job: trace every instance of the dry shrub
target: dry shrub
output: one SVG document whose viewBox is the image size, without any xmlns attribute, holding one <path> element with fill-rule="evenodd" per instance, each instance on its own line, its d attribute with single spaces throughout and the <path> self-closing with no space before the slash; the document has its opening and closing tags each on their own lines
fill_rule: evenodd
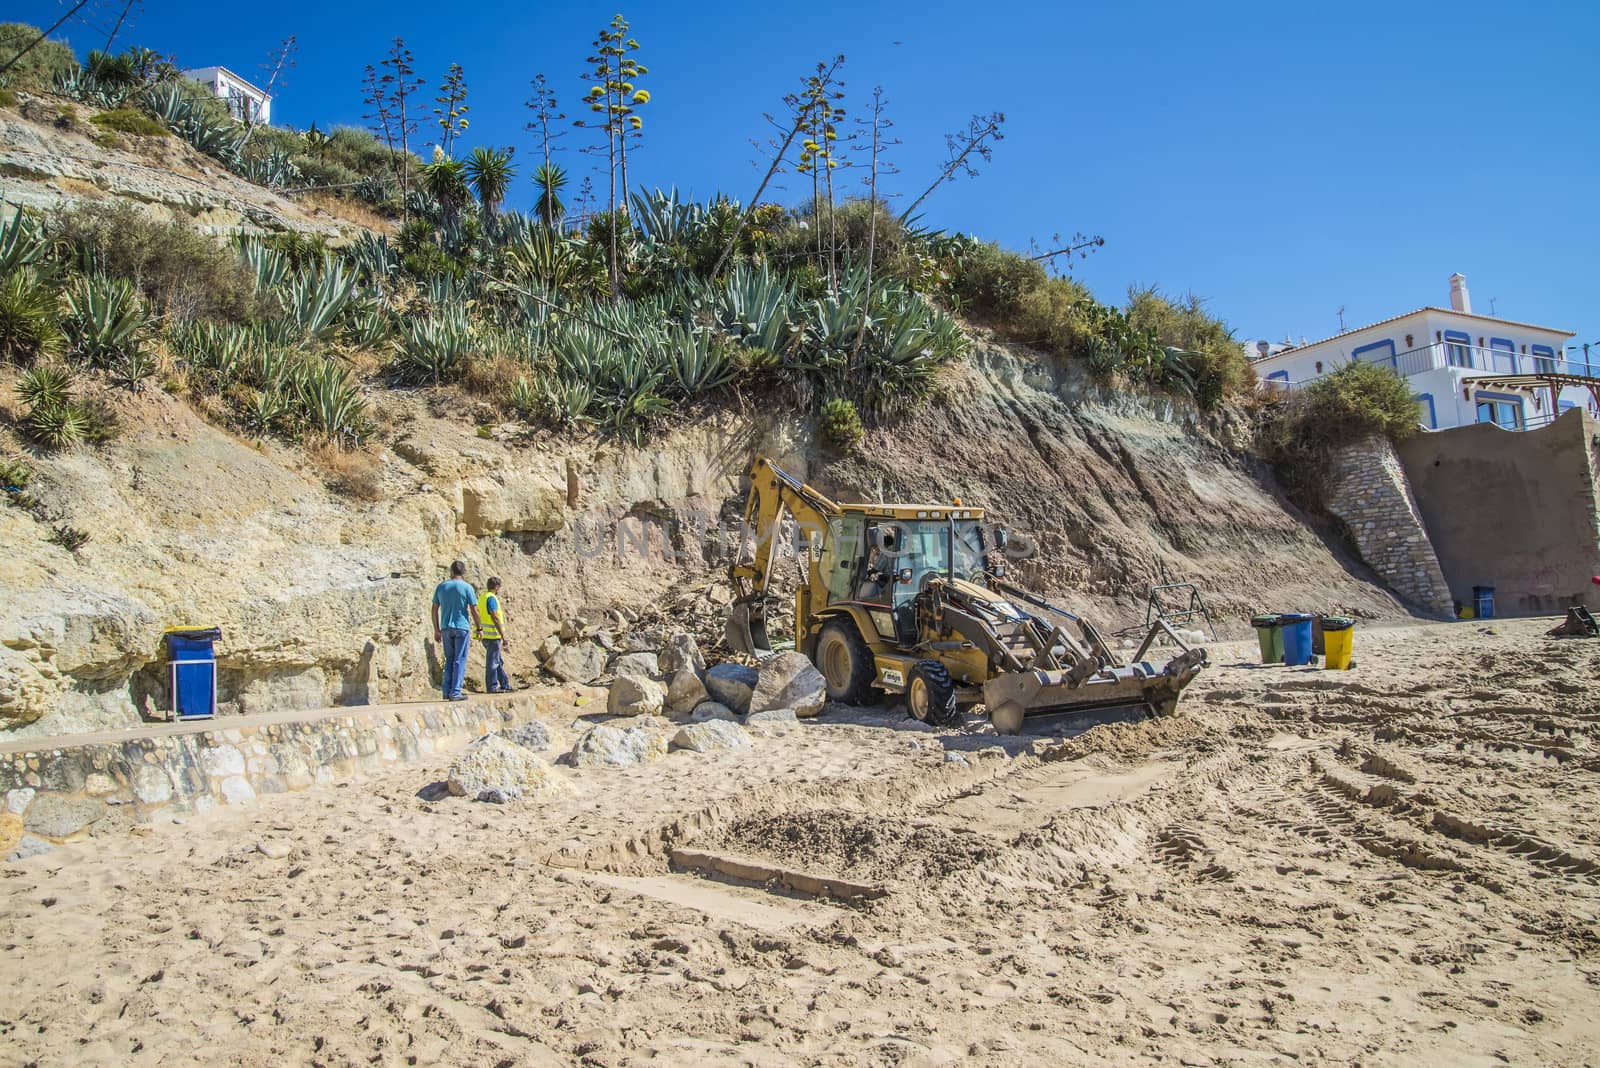
<svg viewBox="0 0 1600 1068">
<path fill-rule="evenodd" d="M 345 450 L 332 443 L 320 442 L 308 446 L 306 451 L 308 457 L 321 473 L 329 490 L 338 495 L 365 502 L 376 502 L 384 498 L 381 474 L 381 465 L 373 453 L 361 450 Z"/>
<path fill-rule="evenodd" d="M 368 205 L 352 197 L 341 197 L 330 191 L 319 190 L 300 194 L 296 198 L 304 207 L 316 211 L 320 211 L 339 219 L 379 233 L 393 235 L 395 229 L 394 222 L 373 209 Z"/>
<path fill-rule="evenodd" d="M 526 364 L 507 354 L 478 354 L 468 361 L 462 384 L 469 394 L 487 400 L 498 408 L 506 404 L 519 377 L 527 377 L 528 369 Z"/>
</svg>

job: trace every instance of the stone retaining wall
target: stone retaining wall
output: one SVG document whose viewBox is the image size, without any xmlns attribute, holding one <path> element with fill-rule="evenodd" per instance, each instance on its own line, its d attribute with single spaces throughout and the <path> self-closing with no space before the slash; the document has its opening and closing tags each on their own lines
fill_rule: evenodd
<svg viewBox="0 0 1600 1068">
<path fill-rule="evenodd" d="M 501 699 L 357 710 L 345 714 L 293 721 L 230 724 L 227 720 L 212 721 L 204 731 L 0 754 L 0 793 L 5 799 L 0 817 L 0 855 L 14 858 L 44 851 L 52 844 L 85 836 L 121 832 L 159 818 L 204 812 L 218 804 L 246 804 L 261 796 L 356 779 L 457 746 L 484 733 L 528 721 L 538 708 L 531 694 Z"/>
<path fill-rule="evenodd" d="M 1424 613 L 1453 619 L 1452 597 L 1397 453 L 1386 439 L 1373 437 L 1339 450 L 1332 462 L 1326 496 L 1329 511 L 1343 521 L 1350 530 L 1363 561 L 1404 600 Z"/>
</svg>

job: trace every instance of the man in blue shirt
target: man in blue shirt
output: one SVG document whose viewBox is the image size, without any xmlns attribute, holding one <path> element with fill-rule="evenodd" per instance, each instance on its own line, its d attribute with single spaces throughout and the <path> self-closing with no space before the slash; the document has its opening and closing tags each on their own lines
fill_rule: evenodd
<svg viewBox="0 0 1600 1068">
<path fill-rule="evenodd" d="M 443 657 L 441 686 L 444 699 L 451 701 L 467 700 L 462 690 L 465 674 L 469 635 L 479 624 L 476 592 L 464 579 L 466 564 L 458 559 L 451 564 L 450 578 L 437 586 L 432 597 L 432 618 L 436 640 L 441 646 Z"/>
</svg>

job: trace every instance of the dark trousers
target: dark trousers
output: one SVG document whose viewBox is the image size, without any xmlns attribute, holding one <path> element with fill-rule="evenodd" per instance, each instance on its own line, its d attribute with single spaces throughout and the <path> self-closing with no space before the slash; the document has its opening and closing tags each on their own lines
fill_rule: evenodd
<svg viewBox="0 0 1600 1068">
<path fill-rule="evenodd" d="M 487 692 L 506 691 L 511 689 L 510 682 L 504 667 L 501 639 L 483 639 L 485 655 L 485 688 Z"/>
</svg>

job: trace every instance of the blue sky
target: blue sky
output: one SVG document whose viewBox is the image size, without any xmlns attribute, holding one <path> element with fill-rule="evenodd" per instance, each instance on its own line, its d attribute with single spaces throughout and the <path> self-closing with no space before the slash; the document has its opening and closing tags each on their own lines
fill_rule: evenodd
<svg viewBox="0 0 1600 1068">
<path fill-rule="evenodd" d="M 1243 337 L 1334 334 L 1340 306 L 1350 327 L 1447 299 L 1447 275 L 1465 272 L 1478 310 L 1574 330 L 1580 342 L 1600 340 L 1595 267 L 1600 244 L 1600 84 L 1591 49 L 1600 32 L 1600 5 L 1453 3 L 974 3 L 969 2 L 769 4 L 686 0 L 626 7 L 650 72 L 645 149 L 629 163 L 634 182 L 749 197 L 759 179 L 750 140 L 764 134 L 763 118 L 818 60 L 842 51 L 851 113 L 859 114 L 873 85 L 884 85 L 898 136 L 896 187 L 910 198 L 928 183 L 944 159 L 944 136 L 977 112 L 1004 111 L 1006 136 L 981 177 L 945 186 L 924 206 L 928 224 L 977 233 L 1017 249 L 1077 230 L 1105 236 L 1106 246 L 1072 268 L 1103 300 L 1118 300 L 1131 283 L 1199 293 Z M 528 206 L 534 141 L 523 129 L 529 78 L 545 71 L 577 116 L 581 69 L 595 32 L 618 9 L 612 4 L 372 4 L 281 0 L 245 8 L 150 0 L 119 39 L 175 54 L 183 65 L 222 64 L 252 78 L 279 37 L 298 35 L 299 61 L 274 105 L 276 122 L 361 125 L 360 74 L 395 35 L 405 36 L 432 88 L 452 60 L 464 65 L 471 90 L 469 143 L 515 144 L 523 170 L 514 206 Z M 121 5 L 97 0 L 92 14 L 63 31 L 79 52 L 102 43 Z M 7 17 L 52 22 L 65 4 L 22 2 Z M 587 134 L 575 129 L 562 144 L 569 173 L 591 165 L 576 149 Z M 792 177 L 775 199 L 798 202 L 802 185 Z"/>
</svg>

